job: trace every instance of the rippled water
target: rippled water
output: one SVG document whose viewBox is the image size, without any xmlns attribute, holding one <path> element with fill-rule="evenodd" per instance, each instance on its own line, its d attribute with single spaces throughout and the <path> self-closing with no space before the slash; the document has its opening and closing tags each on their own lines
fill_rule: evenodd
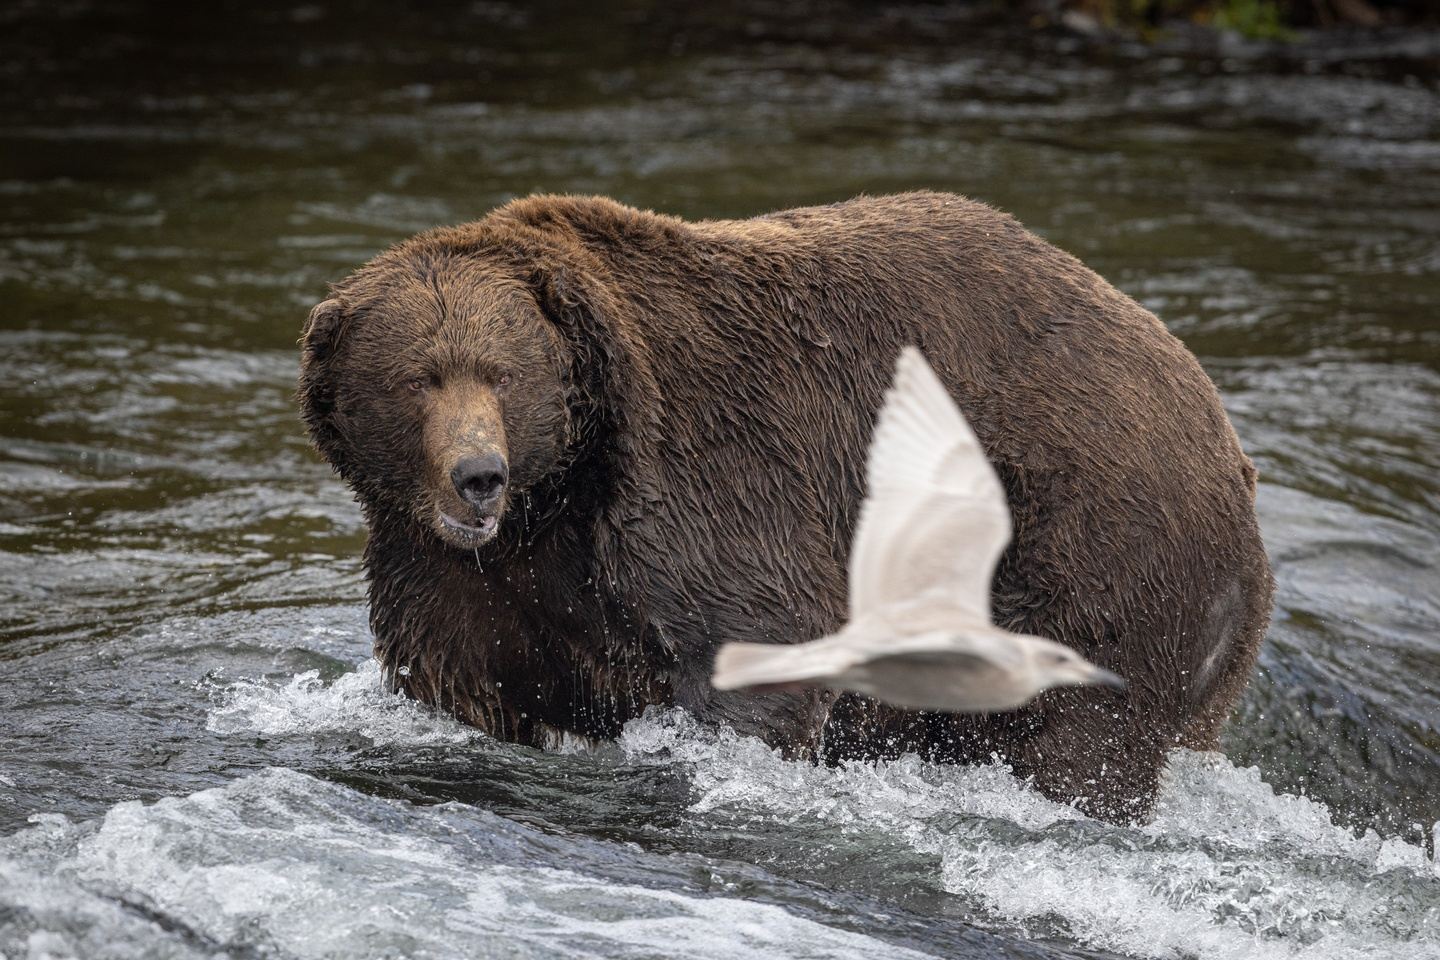
<svg viewBox="0 0 1440 960">
<path fill-rule="evenodd" d="M 738 5 L 691 22 L 651 5 L 478 4 L 445 17 L 373 7 L 179 8 L 20 4 L 0 13 L 0 664 L 0 956 L 1047 957 L 1440 957 L 1440 878 L 1433 852 L 1440 797 L 1440 109 L 1435 36 L 1311 42 L 1282 55 L 1234 45 L 1204 56 L 1077 48 L 1066 38 L 1017 35 L 958 9 Z M 462 221 L 530 190 L 592 191 L 694 217 L 732 215 L 916 186 L 956 190 L 1005 207 L 1157 311 L 1205 362 L 1262 474 L 1258 507 L 1278 578 L 1278 610 L 1257 677 L 1227 734 L 1225 756 L 1176 754 L 1155 821 L 1141 828 L 1111 828 L 1044 800 L 1000 768 L 952 769 L 912 762 L 816 769 L 663 712 L 630 724 L 619 744 L 538 752 L 503 745 L 381 693 L 365 627 L 358 509 L 307 448 L 291 402 L 298 323 L 329 282 L 392 241 L 435 223 Z"/>
</svg>

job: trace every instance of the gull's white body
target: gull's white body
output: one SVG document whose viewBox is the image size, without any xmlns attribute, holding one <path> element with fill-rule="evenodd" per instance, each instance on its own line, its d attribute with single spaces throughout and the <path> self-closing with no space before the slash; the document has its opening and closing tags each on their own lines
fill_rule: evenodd
<svg viewBox="0 0 1440 960">
<path fill-rule="evenodd" d="M 975 434 L 918 349 L 906 348 L 898 359 L 895 378 L 877 422 L 868 458 L 868 493 L 852 547 L 849 569 L 850 621 L 841 631 L 813 642 L 793 646 L 731 643 L 719 649 L 712 683 L 721 689 L 762 686 L 817 685 L 861 693 L 900 707 L 961 712 L 991 712 L 1017 708 L 1051 686 L 1092 683 L 1122 684 L 1118 677 L 1089 663 L 1068 647 L 1043 638 L 1008 632 L 992 624 L 989 593 L 994 570 L 1012 532 L 1004 491 Z"/>
</svg>

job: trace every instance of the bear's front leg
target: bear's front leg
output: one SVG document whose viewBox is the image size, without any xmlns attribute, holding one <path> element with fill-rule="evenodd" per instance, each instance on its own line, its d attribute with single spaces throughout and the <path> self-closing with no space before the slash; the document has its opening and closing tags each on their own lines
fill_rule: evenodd
<svg viewBox="0 0 1440 960">
<path fill-rule="evenodd" d="M 1088 815 L 1114 823 L 1137 823 L 1149 817 L 1155 801 L 1168 750 L 1177 745 L 1182 725 L 1164 718 L 1179 716 L 1178 712 L 1135 709 L 1127 692 L 1095 688 L 1054 690 L 1044 696 L 1041 706 L 1044 726 L 1008 756 L 1018 776 L 1033 778 L 1034 786 L 1050 799 L 1073 804 Z"/>
<path fill-rule="evenodd" d="M 741 735 L 757 737 L 781 752 L 788 760 L 812 760 L 816 758 L 822 731 L 836 697 L 836 692 L 821 688 L 758 692 L 750 690 L 719 691 L 711 687 L 707 676 L 696 681 L 676 685 L 675 703 L 704 723 L 729 726 Z"/>
</svg>

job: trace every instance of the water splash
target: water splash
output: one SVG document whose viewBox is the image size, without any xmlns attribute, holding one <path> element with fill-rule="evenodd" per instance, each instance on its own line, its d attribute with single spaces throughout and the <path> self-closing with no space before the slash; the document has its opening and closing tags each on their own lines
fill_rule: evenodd
<svg viewBox="0 0 1440 960">
<path fill-rule="evenodd" d="M 626 727 L 620 744 L 631 760 L 681 762 L 692 770 L 695 814 L 751 825 L 820 820 L 836 827 L 887 836 L 940 859 L 943 885 L 996 920 L 1040 936 L 1071 938 L 1099 948 L 1158 958 L 1440 958 L 1440 870 L 1421 847 L 1368 832 L 1358 836 L 1336 825 L 1323 805 L 1302 797 L 1278 794 L 1251 768 L 1237 768 L 1219 754 L 1174 753 L 1154 820 L 1137 829 L 1098 823 L 1036 794 L 1000 764 L 971 768 L 938 767 L 909 756 L 889 763 L 847 765 L 832 769 L 785 761 L 758 741 L 706 729 L 682 713 L 652 713 Z"/>
<path fill-rule="evenodd" d="M 641 874 L 671 886 L 668 890 L 616 875 L 619 867 L 608 843 L 552 836 L 457 803 L 425 808 L 371 797 L 279 767 L 186 797 L 118 804 L 97 824 L 77 825 L 59 817 L 0 841 L 0 893 L 9 909 L 0 913 L 0 955 L 38 957 L 247 956 L 602 957 L 864 958 L 878 954 L 915 959 L 923 955 L 799 916 L 776 905 L 710 895 L 680 880 L 670 858 L 651 856 Z"/>
<path fill-rule="evenodd" d="M 461 955 L 500 936 L 531 955 L 682 956 L 897 955 L 901 947 L 797 913 L 774 880 L 698 885 L 720 862 L 705 856 L 650 853 L 628 842 L 546 833 L 464 803 L 424 807 L 370 796 L 293 771 L 278 768 L 185 797 L 115 805 L 100 821 L 80 825 L 55 816 L 0 842 L 0 955 L 188 956 L 245 952 Z M 1101 824 L 1037 794 L 1001 764 L 955 769 L 915 759 L 827 768 L 785 760 L 759 741 L 705 726 L 681 711 L 653 711 L 626 726 L 618 744 L 575 762 L 526 762 L 529 791 L 584 796 L 604 782 L 657 770 L 683 779 L 678 811 L 656 799 L 663 848 L 695 848 L 703 837 L 738 836 L 804 860 L 839 842 L 856 851 L 909 850 L 903 869 L 962 905 L 961 913 L 999 933 L 1160 958 L 1440 958 L 1440 874 L 1421 846 L 1336 827 L 1323 804 L 1272 790 L 1253 768 L 1237 768 L 1219 755 L 1176 752 L 1153 821 L 1135 829 Z M 213 732 L 317 741 L 360 736 L 378 746 L 444 746 L 447 753 L 514 750 L 385 690 L 373 659 L 329 684 L 314 670 L 280 681 L 241 681 L 218 693 L 206 723 Z"/>
<path fill-rule="evenodd" d="M 689 783 L 688 830 L 698 833 L 726 827 L 783 844 L 805 827 L 896 842 L 940 864 L 935 886 L 971 904 L 980 919 L 1002 930 L 1148 957 L 1285 958 L 1440 958 L 1440 871 L 1422 847 L 1367 831 L 1360 835 L 1336 825 L 1322 803 L 1274 791 L 1254 768 L 1236 767 L 1221 755 L 1175 751 L 1152 821 L 1136 829 L 1099 823 L 1032 790 L 1001 763 L 965 768 L 931 765 L 913 757 L 828 768 L 785 760 L 760 741 L 702 725 L 682 711 L 652 711 L 625 727 L 618 746 L 594 755 L 633 769 L 661 765 L 681 770 Z M 377 745 L 495 744 L 476 732 L 383 690 L 374 660 L 328 685 L 312 670 L 283 683 L 244 681 L 228 689 L 210 713 L 209 727 L 218 731 L 309 737 L 361 734 Z M 569 741 L 560 752 L 584 753 L 583 745 Z"/>
<path fill-rule="evenodd" d="M 251 733 L 271 736 L 364 737 L 375 746 L 469 744 L 490 742 L 484 734 L 408 699 L 385 691 L 378 661 L 369 658 L 330 684 L 322 680 L 318 670 L 307 671 L 282 682 L 244 679 L 222 690 L 206 721 L 207 729 L 219 733 Z"/>
</svg>

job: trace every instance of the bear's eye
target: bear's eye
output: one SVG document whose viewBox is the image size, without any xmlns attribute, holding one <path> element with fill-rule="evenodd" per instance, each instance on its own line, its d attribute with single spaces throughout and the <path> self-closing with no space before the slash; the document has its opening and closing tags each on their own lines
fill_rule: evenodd
<svg viewBox="0 0 1440 960">
<path fill-rule="evenodd" d="M 418 393 L 429 387 L 429 381 L 425 378 L 416 377 L 408 380 L 406 386 L 409 391 L 413 393 Z"/>
<path fill-rule="evenodd" d="M 512 381 L 512 375 L 509 373 L 503 373 L 498 378 L 496 382 L 497 386 L 502 387 L 508 386 Z"/>
</svg>

